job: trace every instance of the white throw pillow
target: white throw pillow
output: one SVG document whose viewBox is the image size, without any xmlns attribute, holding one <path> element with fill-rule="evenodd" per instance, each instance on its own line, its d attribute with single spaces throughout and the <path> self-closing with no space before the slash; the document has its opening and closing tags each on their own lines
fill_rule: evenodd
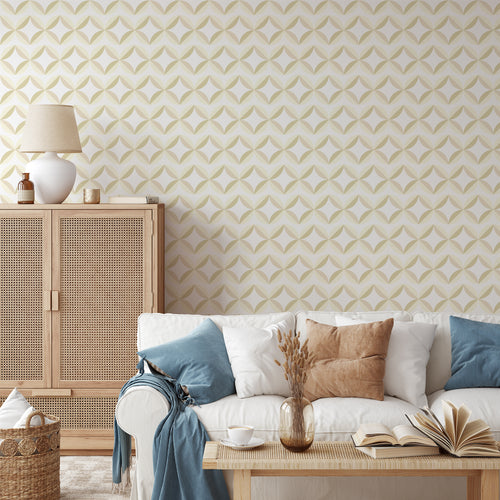
<svg viewBox="0 0 500 500">
<path fill-rule="evenodd" d="M 0 428 L 7 429 L 12 429 L 23 415 L 25 411 L 31 407 L 31 406 L 21 393 L 16 389 L 14 389 L 9 395 L 0 408 Z"/>
<path fill-rule="evenodd" d="M 279 350 L 277 337 L 278 329 L 284 334 L 294 327 L 286 321 L 281 322 L 264 328 L 257 328 L 248 326 L 240 327 L 223 327 L 223 335 L 235 382 L 237 397 L 244 398 L 259 395 L 280 395 L 286 397 L 291 395 L 288 383 L 285 379 L 283 368 L 276 364 L 275 359 L 283 363 L 284 359 L 283 353 Z"/>
<path fill-rule="evenodd" d="M 37 410 L 31 405 L 23 414 L 16 423 L 13 427 L 16 428 L 26 428 L 26 421 L 30 414 Z M 40 415 L 35 415 L 30 422 L 30 427 L 33 427 L 42 425 L 42 421 Z M 53 420 L 46 418 L 44 420 L 44 425 L 46 425 L 54 422 Z"/>
<path fill-rule="evenodd" d="M 436 325 L 421 323 L 395 321 L 390 339 L 386 358 L 384 382 L 384 393 L 406 401 L 418 407 L 427 406 L 427 398 L 425 393 L 426 381 L 426 369 L 435 335 Z M 364 322 L 345 317 L 337 314 L 335 320 L 337 326 L 344 326 L 362 323 Z"/>
</svg>

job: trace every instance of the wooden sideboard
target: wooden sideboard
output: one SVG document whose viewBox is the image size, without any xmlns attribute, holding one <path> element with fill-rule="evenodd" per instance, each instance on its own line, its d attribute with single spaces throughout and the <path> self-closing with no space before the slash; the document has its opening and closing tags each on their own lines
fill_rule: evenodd
<svg viewBox="0 0 500 500">
<path fill-rule="evenodd" d="M 120 387 L 136 372 L 137 354 L 137 317 L 143 312 L 162 312 L 164 305 L 164 206 L 160 204 L 121 205 L 107 204 L 13 205 L 0 205 L 0 403 L 16 386 L 36 408 L 61 418 L 61 453 L 108 453 L 112 450 L 114 411 Z"/>
</svg>

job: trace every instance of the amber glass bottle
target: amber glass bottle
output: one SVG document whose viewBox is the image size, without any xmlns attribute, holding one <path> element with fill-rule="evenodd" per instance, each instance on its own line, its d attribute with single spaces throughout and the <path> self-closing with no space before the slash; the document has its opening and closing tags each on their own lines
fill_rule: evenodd
<svg viewBox="0 0 500 500">
<path fill-rule="evenodd" d="M 18 204 L 34 204 L 34 186 L 33 182 L 29 180 L 29 173 L 22 173 L 22 180 L 18 184 Z"/>
</svg>

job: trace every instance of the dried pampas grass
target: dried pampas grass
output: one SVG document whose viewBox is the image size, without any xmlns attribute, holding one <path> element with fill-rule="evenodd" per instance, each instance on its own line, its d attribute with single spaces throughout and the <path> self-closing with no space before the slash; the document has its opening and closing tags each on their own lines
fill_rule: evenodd
<svg viewBox="0 0 500 500">
<path fill-rule="evenodd" d="M 277 365 L 283 367 L 285 378 L 288 381 L 291 392 L 293 398 L 303 398 L 304 385 L 307 378 L 308 370 L 314 365 L 315 357 L 308 351 L 308 338 L 301 346 L 300 339 L 300 332 L 295 336 L 291 330 L 287 333 L 282 333 L 279 329 L 277 336 L 280 350 L 284 353 L 285 360 L 282 365 L 277 359 L 275 361 Z"/>
</svg>

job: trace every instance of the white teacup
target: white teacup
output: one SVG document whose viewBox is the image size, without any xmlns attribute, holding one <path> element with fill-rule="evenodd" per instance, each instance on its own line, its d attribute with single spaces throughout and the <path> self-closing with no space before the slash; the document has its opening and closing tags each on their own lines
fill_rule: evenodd
<svg viewBox="0 0 500 500">
<path fill-rule="evenodd" d="M 230 441 L 240 446 L 248 444 L 252 437 L 254 431 L 254 427 L 247 425 L 232 425 L 227 428 L 227 430 Z"/>
</svg>

